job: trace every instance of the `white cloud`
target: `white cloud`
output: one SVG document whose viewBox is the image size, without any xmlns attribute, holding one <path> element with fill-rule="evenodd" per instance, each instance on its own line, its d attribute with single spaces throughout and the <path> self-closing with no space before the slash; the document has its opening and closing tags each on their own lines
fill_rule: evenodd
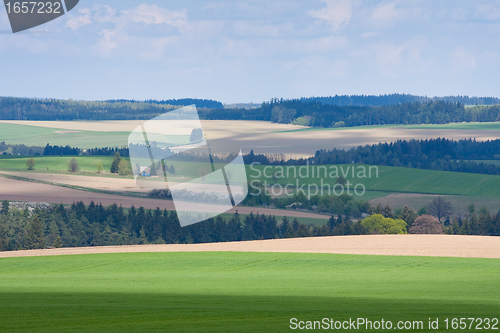
<svg viewBox="0 0 500 333">
<path fill-rule="evenodd" d="M 393 78 L 406 75 L 410 72 L 418 72 L 421 67 L 425 66 L 425 62 L 422 58 L 422 51 L 427 45 L 426 37 L 417 36 L 405 42 L 401 43 L 382 42 L 372 45 L 372 49 L 375 53 L 376 57 L 375 61 L 378 66 L 380 71 L 384 76 Z"/>
<path fill-rule="evenodd" d="M 382 3 L 377 6 L 373 11 L 371 15 L 371 19 L 375 21 L 391 21 L 395 19 L 399 19 L 401 15 L 401 10 L 396 9 L 395 6 L 398 2 L 391 2 L 389 3 Z"/>
<path fill-rule="evenodd" d="M 69 18 L 66 23 L 66 27 L 70 28 L 74 31 L 86 25 L 88 25 L 92 23 L 91 16 L 91 10 L 87 8 L 82 8 L 84 9 L 79 9 L 79 13 L 82 15 L 71 17 Z"/>
<path fill-rule="evenodd" d="M 458 73 L 464 70 L 468 70 L 476 68 L 476 60 L 474 55 L 469 52 L 467 52 L 465 48 L 459 47 L 452 52 L 450 56 L 450 64 L 452 73 Z"/>
<path fill-rule="evenodd" d="M 381 2 L 373 8 L 365 9 L 361 15 L 361 21 L 365 21 L 374 29 L 388 29 L 399 23 L 404 23 L 410 20 L 421 19 L 419 20 L 426 19 L 430 16 L 430 13 L 422 7 L 413 5 L 413 3 L 401 2 L 398 0 L 390 2 Z"/>
<path fill-rule="evenodd" d="M 335 30 L 337 30 L 342 26 L 348 24 L 351 19 L 352 15 L 352 2 L 349 0 L 320 0 L 326 3 L 326 7 L 322 9 L 318 10 L 310 10 L 308 13 L 309 16 L 325 21 Z"/>
<path fill-rule="evenodd" d="M 178 26 L 187 20 L 187 10 L 171 10 L 165 9 L 157 5 L 142 4 L 132 9 L 120 11 L 122 14 L 121 18 L 127 23 L 134 22 L 138 23 L 153 24 L 165 24 L 174 26 Z"/>
</svg>

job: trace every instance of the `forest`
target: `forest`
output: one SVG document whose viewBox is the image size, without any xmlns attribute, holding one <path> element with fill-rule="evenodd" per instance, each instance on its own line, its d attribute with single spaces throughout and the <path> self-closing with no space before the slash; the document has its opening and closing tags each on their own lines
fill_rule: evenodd
<svg viewBox="0 0 500 333">
<path fill-rule="evenodd" d="M 383 208 L 379 206 L 371 208 L 371 216 L 360 222 L 344 217 L 331 216 L 327 223 L 319 226 L 309 225 L 285 218 L 278 223 L 275 216 L 252 214 L 243 217 L 236 213 L 227 220 L 219 216 L 181 229 L 175 212 L 157 209 L 147 210 L 141 207 L 125 209 L 115 204 L 107 207 L 92 203 L 86 207 L 82 202 L 74 203 L 68 207 L 61 205 L 21 209 L 10 207 L 8 201 L 3 201 L 0 210 L 0 251 L 54 247 L 74 247 L 141 244 L 188 243 L 202 243 L 301 237 L 308 237 L 338 235 L 353 235 L 379 233 L 363 221 L 382 219 L 389 222 L 401 223 L 401 232 L 405 233 L 426 217 L 425 212 L 416 213 L 413 209 L 406 207 L 398 212 L 393 212 L 389 205 Z M 439 228 L 431 233 L 483 235 L 500 236 L 500 214 L 493 215 L 484 208 L 477 212 L 471 205 L 465 217 L 448 219 L 442 223 L 434 221 Z"/>
<path fill-rule="evenodd" d="M 334 127 L 347 127 L 373 125 L 391 125 L 426 124 L 442 124 L 460 122 L 491 122 L 500 121 L 500 106 L 496 105 L 488 106 L 467 107 L 458 102 L 451 103 L 439 100 L 435 100 L 422 103 L 416 102 L 379 106 L 348 106 L 324 104 L 318 101 L 302 100 L 280 100 L 274 99 L 269 102 L 265 102 L 258 108 L 246 110 L 240 109 L 208 109 L 200 111 L 200 118 L 205 119 L 236 120 L 259 120 L 327 128 Z"/>
<path fill-rule="evenodd" d="M 392 105 L 404 103 L 412 103 L 416 102 L 423 103 L 440 100 L 449 103 L 458 103 L 470 105 L 485 105 L 500 104 L 500 99 L 493 97 L 479 97 L 457 96 L 434 97 L 418 96 L 407 94 L 388 94 L 386 95 L 339 95 L 324 97 L 320 97 L 300 98 L 300 101 L 305 102 L 316 101 L 325 104 L 347 106 L 375 106 Z"/>
<path fill-rule="evenodd" d="M 146 103 L 164 105 L 185 106 L 190 105 L 194 105 L 198 108 L 219 109 L 224 108 L 224 106 L 221 102 L 209 99 L 201 99 L 186 98 L 182 99 L 178 99 L 160 100 L 161 101 L 155 100 L 150 100 L 140 101 L 120 99 L 118 100 L 107 100 L 104 102 L 113 103 Z"/>
<path fill-rule="evenodd" d="M 328 128 L 329 127 L 347 127 L 369 125 L 400 124 L 442 124 L 456 122 L 489 122 L 500 121 L 500 105 L 466 107 L 460 102 L 456 102 L 451 98 L 447 101 L 436 99 L 424 102 L 408 102 L 389 105 L 364 105 L 360 106 L 327 104 L 314 99 L 300 99 L 292 100 L 274 99 L 269 102 L 264 102 L 259 108 L 247 109 L 221 108 L 219 102 L 203 100 L 199 103 L 191 99 L 164 101 L 148 101 L 142 102 L 123 100 L 101 101 L 78 101 L 70 100 L 36 99 L 6 97 L 0 99 L 0 120 L 119 120 L 150 119 L 176 108 L 183 103 L 193 103 L 205 106 L 198 109 L 200 119 L 223 120 L 260 120 Z M 170 102 L 178 104 L 167 104 Z"/>
</svg>

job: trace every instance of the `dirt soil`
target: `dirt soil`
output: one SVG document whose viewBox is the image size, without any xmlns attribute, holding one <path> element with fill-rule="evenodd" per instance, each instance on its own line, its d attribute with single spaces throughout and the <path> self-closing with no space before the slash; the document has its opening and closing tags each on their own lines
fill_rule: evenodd
<svg viewBox="0 0 500 333">
<path fill-rule="evenodd" d="M 446 257 L 463 257 L 500 258 L 500 237 L 482 236 L 438 235 L 365 235 L 361 236 L 339 236 L 304 238 L 282 239 L 237 242 L 192 244 L 145 245 L 69 248 L 0 252 L 0 258 L 32 256 L 88 254 L 103 253 L 161 252 L 233 251 L 250 252 L 284 252 L 352 254 L 373 255 L 431 256 Z"/>
</svg>

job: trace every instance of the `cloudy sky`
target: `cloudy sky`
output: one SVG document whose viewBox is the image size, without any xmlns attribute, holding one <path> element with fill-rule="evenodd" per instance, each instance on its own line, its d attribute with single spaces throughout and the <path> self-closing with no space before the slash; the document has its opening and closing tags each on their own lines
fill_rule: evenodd
<svg viewBox="0 0 500 333">
<path fill-rule="evenodd" d="M 291 98 L 348 94 L 377 94 L 404 93 L 432 96 L 459 95 L 500 97 L 500 1 L 425 0 L 385 1 L 353 0 L 324 0 L 186 1 L 80 0 L 80 4 L 67 15 L 23 33 L 12 34 L 5 9 L 0 7 L 0 96 L 71 98 L 76 99 L 164 99 L 189 97 L 215 99 L 226 103 L 243 102 L 261 102 L 276 97 Z"/>
</svg>

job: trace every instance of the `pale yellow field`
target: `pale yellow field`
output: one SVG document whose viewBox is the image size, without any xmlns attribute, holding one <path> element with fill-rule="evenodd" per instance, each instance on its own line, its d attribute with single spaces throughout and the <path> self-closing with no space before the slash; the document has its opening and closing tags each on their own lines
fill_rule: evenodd
<svg viewBox="0 0 500 333">
<path fill-rule="evenodd" d="M 105 132 L 116 131 L 131 131 L 145 122 L 145 120 L 103 121 L 20 121 L 0 120 L 0 123 L 4 123 L 13 124 L 62 129 L 77 131 L 101 131 Z M 277 131 L 284 131 L 300 129 L 308 127 L 286 124 L 278 124 L 265 121 L 213 120 L 200 120 L 205 131 L 231 133 L 254 133 L 267 133 Z"/>
<path fill-rule="evenodd" d="M 428 256 L 451 257 L 467 257 L 500 258 L 500 237 L 482 236 L 440 235 L 363 235 L 361 236 L 342 236 L 280 239 L 251 241 L 216 243 L 194 244 L 173 244 L 118 246 L 67 248 L 0 252 L 0 258 L 14 257 L 54 255 L 68 255 L 98 253 L 165 252 L 229 251 L 260 252 L 290 252 L 313 253 L 326 253 L 376 255 Z"/>
</svg>

